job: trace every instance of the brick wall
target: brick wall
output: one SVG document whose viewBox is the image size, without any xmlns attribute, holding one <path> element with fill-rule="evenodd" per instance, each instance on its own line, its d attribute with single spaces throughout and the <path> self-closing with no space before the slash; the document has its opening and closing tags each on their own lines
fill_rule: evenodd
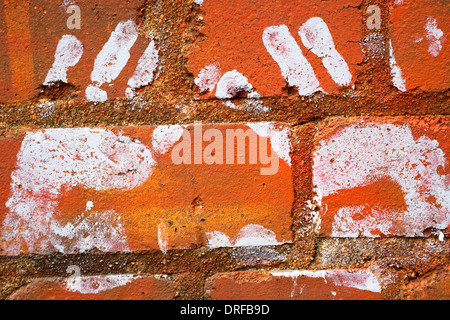
<svg viewBox="0 0 450 320">
<path fill-rule="evenodd" d="M 123 1 L 1 0 L 0 5 L 0 155 L 0 297 L 4 299 L 360 299 L 449 299 L 450 173 L 450 111 L 449 98 L 448 2 L 429 0 L 337 0 L 329 1 L 229 0 L 149 0 Z"/>
</svg>

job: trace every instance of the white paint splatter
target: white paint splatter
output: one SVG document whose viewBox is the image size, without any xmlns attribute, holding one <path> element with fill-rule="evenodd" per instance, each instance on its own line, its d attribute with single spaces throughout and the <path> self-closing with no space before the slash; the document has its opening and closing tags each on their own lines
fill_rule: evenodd
<svg viewBox="0 0 450 320">
<path fill-rule="evenodd" d="M 299 94 L 307 96 L 319 91 L 323 91 L 311 65 L 302 54 L 302 51 L 297 43 L 290 33 L 286 25 L 280 25 L 265 28 L 262 38 L 263 42 L 268 52 L 280 67 L 282 76 L 284 77 L 289 86 L 297 87 Z"/>
<path fill-rule="evenodd" d="M 161 251 L 165 254 L 168 252 L 168 235 L 167 226 L 164 222 L 160 222 L 158 225 L 158 244 Z"/>
<path fill-rule="evenodd" d="M 355 214 L 361 211 L 363 207 L 354 206 L 340 208 L 334 219 L 332 236 L 354 237 L 361 234 L 365 236 L 376 236 L 372 233 L 376 228 L 386 235 L 423 236 L 423 231 L 428 228 L 444 229 L 448 227 L 450 222 L 450 190 L 448 184 L 448 177 L 438 174 L 440 166 L 445 167 L 446 161 L 444 152 L 438 147 L 440 143 L 425 136 L 415 139 L 408 125 L 378 124 L 369 124 L 361 123 L 348 126 L 329 138 L 320 142 L 320 146 L 314 155 L 313 176 L 313 182 L 316 187 L 317 199 L 319 206 L 323 197 L 336 193 L 343 189 L 349 189 L 368 185 L 382 178 L 387 177 L 399 184 L 404 195 L 404 200 L 407 207 L 405 211 L 397 211 L 393 209 L 373 208 L 371 214 L 357 221 L 354 218 Z M 405 230 L 400 232 L 390 228 L 394 222 L 401 223 Z M 436 199 L 435 203 L 431 203 L 426 199 L 430 197 Z"/>
<path fill-rule="evenodd" d="M 426 37 L 429 42 L 429 46 L 428 51 L 433 57 L 437 57 L 442 49 L 442 42 L 446 39 L 442 39 L 444 35 L 443 31 L 442 30 L 437 28 L 437 23 L 436 19 L 432 17 L 428 17 L 426 25 L 425 24 Z"/>
<path fill-rule="evenodd" d="M 92 88 L 95 87 L 100 90 L 100 86 L 105 83 L 109 83 L 117 78 L 120 73 L 127 63 L 130 57 L 129 51 L 134 44 L 138 37 L 137 25 L 131 20 L 119 22 L 115 30 L 111 34 L 109 39 L 97 56 L 94 65 L 91 75 L 91 80 L 93 84 L 89 86 L 86 92 L 86 98 L 90 101 L 105 101 L 104 96 L 106 92 L 99 95 L 99 91 Z"/>
<path fill-rule="evenodd" d="M 44 82 L 44 85 L 51 85 L 56 82 L 62 82 L 67 83 L 67 72 L 68 68 L 76 65 L 79 61 L 83 53 L 83 45 L 75 36 L 71 35 L 63 35 L 58 44 L 55 53 L 55 59 L 51 69 L 49 71 Z"/>
<path fill-rule="evenodd" d="M 247 123 L 247 125 L 259 135 L 259 136 L 270 139 L 271 149 L 277 154 L 279 158 L 283 160 L 291 167 L 291 161 L 290 154 L 292 147 L 290 139 L 291 133 L 290 128 L 285 128 L 281 130 L 277 129 L 274 123 L 270 122 L 261 122 L 259 123 Z"/>
<path fill-rule="evenodd" d="M 156 153 L 163 154 L 167 152 L 175 143 L 179 141 L 182 135 L 186 125 L 162 125 L 155 128 L 152 135 L 152 145 L 153 149 Z"/>
<path fill-rule="evenodd" d="M 201 93 L 208 92 L 212 92 L 214 88 L 219 80 L 221 78 L 222 74 L 219 63 L 212 63 L 202 68 L 202 69 L 197 76 L 194 81 L 195 85 L 199 87 Z"/>
<path fill-rule="evenodd" d="M 220 79 L 217 84 L 216 92 L 215 96 L 219 99 L 231 99 L 237 96 L 237 94 L 244 91 L 251 92 L 253 88 L 251 84 L 249 83 L 247 78 L 236 70 L 231 70 L 233 71 L 226 72 Z"/>
<path fill-rule="evenodd" d="M 401 5 L 403 4 L 404 0 L 395 0 L 394 2 L 394 6 Z"/>
<path fill-rule="evenodd" d="M 134 97 L 136 89 L 146 86 L 152 83 L 154 77 L 154 73 L 158 65 L 158 50 L 156 49 L 154 40 L 152 40 L 138 61 L 138 64 L 134 72 L 133 76 L 129 79 L 127 83 L 129 87 L 126 91 L 126 96 L 129 100 Z"/>
<path fill-rule="evenodd" d="M 390 40 L 389 44 L 390 50 L 390 61 L 391 75 L 393 83 L 394 86 L 399 90 L 403 92 L 407 91 L 406 90 L 406 85 L 405 80 L 403 77 L 402 72 L 399 66 L 396 61 L 395 56 L 394 58 L 394 53 L 392 45 L 392 41 Z"/>
<path fill-rule="evenodd" d="M 87 201 L 86 204 L 86 211 L 90 211 L 94 206 L 93 202 L 91 201 Z"/>
<path fill-rule="evenodd" d="M 346 86 L 350 85 L 352 78 L 348 65 L 336 49 L 331 35 L 327 25 L 320 17 L 313 17 L 306 21 L 299 29 L 298 33 L 304 45 L 316 55 L 322 58 L 322 62 L 333 80 L 340 86 Z"/>
<path fill-rule="evenodd" d="M 106 276 L 85 276 L 69 277 L 66 281 L 66 285 L 65 283 L 66 290 L 73 292 L 78 292 L 84 294 L 96 294 L 103 291 L 107 291 L 112 289 L 126 285 L 137 279 L 141 277 L 134 275 L 108 275 Z"/>
<path fill-rule="evenodd" d="M 212 249 L 222 247 L 237 247 L 260 246 L 267 246 L 280 245 L 288 242 L 286 241 L 277 242 L 276 235 L 274 232 L 259 225 L 254 224 L 250 224 L 243 227 L 236 236 L 233 244 L 228 236 L 224 233 L 219 231 L 207 232 L 206 233 L 208 243 L 208 247 Z"/>
<path fill-rule="evenodd" d="M 325 282 L 330 281 L 334 284 L 333 285 L 363 290 L 380 293 L 381 291 L 381 285 L 377 277 L 372 273 L 362 270 L 320 270 L 316 271 L 304 270 L 297 270 L 295 271 L 272 271 L 271 274 L 276 277 L 289 277 L 295 279 L 299 277 L 323 278 Z"/>
<path fill-rule="evenodd" d="M 194 0 L 194 4 L 195 3 L 201 6 L 203 4 L 204 0 Z"/>
<path fill-rule="evenodd" d="M 260 101 L 254 100 L 248 100 L 244 102 L 244 105 L 239 105 L 239 106 L 235 104 L 229 100 L 224 100 L 226 101 L 222 101 L 222 104 L 230 108 L 237 110 L 242 110 L 253 113 L 257 115 L 264 115 L 268 113 L 271 109 L 263 105 L 264 104 Z"/>
<path fill-rule="evenodd" d="M 381 33 L 377 32 L 373 32 L 371 33 L 365 37 L 361 44 L 362 51 L 363 51 L 365 55 L 373 59 L 379 59 L 384 57 L 385 53 L 385 43 L 386 39 L 385 38 Z"/>
<path fill-rule="evenodd" d="M 76 253 L 85 251 L 95 247 L 105 251 L 126 250 L 126 236 L 119 217 L 113 210 L 104 213 L 92 212 L 84 214 L 63 226 L 56 220 L 58 201 L 62 188 L 69 190 L 74 187 L 81 186 L 99 191 L 110 189 L 128 190 L 140 185 L 150 177 L 155 162 L 149 149 L 140 142 L 104 129 L 75 128 L 77 129 L 48 129 L 43 131 L 27 133 L 17 156 L 17 168 L 11 175 L 11 195 L 6 204 L 8 210 L 1 229 L 1 239 L 4 245 L 5 254 L 12 255 L 20 254 L 24 249 L 31 253 L 50 253 L 56 250 L 63 253 Z"/>
<path fill-rule="evenodd" d="M 100 102 L 105 102 L 107 99 L 107 92 L 93 85 L 88 85 L 88 86 L 86 89 L 86 97 L 89 101 Z"/>
<path fill-rule="evenodd" d="M 39 110 L 39 116 L 45 118 L 49 117 L 53 115 L 55 111 L 55 102 L 51 101 L 46 101 L 37 105 L 37 107 Z"/>
</svg>

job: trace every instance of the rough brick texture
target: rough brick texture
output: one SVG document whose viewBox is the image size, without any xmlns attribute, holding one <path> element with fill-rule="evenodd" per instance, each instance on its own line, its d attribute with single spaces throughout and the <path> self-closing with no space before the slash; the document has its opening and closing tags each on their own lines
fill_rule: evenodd
<svg viewBox="0 0 450 320">
<path fill-rule="evenodd" d="M 449 299 L 450 219 L 450 164 L 449 43 L 448 2 L 433 0 L 228 0 L 76 0 L 0 0 L 0 299 L 164 299 L 171 300 L 238 299 L 326 299 Z"/>
</svg>

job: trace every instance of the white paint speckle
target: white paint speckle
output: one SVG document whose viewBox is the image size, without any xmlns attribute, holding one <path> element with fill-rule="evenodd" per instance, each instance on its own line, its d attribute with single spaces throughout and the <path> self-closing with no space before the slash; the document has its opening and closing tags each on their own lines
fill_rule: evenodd
<svg viewBox="0 0 450 320">
<path fill-rule="evenodd" d="M 51 85 L 57 82 L 62 82 L 67 83 L 67 72 L 68 68 L 76 65 L 79 61 L 83 53 L 83 45 L 75 36 L 71 35 L 63 35 L 58 44 L 55 53 L 55 59 L 53 63 L 52 67 L 47 74 L 44 85 Z"/>
<path fill-rule="evenodd" d="M 251 92 L 253 88 L 251 84 L 249 83 L 247 78 L 236 70 L 231 70 L 233 71 L 226 72 L 220 79 L 217 84 L 216 92 L 215 96 L 219 99 L 231 99 L 237 96 L 237 94 L 243 91 Z"/>
<path fill-rule="evenodd" d="M 86 211 L 91 211 L 91 210 L 94 206 L 93 202 L 91 201 L 87 201 L 86 204 Z"/>
<path fill-rule="evenodd" d="M 104 129 L 75 128 L 77 129 L 49 129 L 33 133 L 27 133 L 17 156 L 17 168 L 11 175 L 11 195 L 6 204 L 7 212 L 1 228 L 1 238 L 6 255 L 19 255 L 24 249 L 31 253 L 48 253 L 56 251 L 64 253 L 76 253 L 95 248 L 105 251 L 127 250 L 126 236 L 119 215 L 113 211 L 103 212 L 87 211 L 70 222 L 63 224 L 54 219 L 63 186 L 67 190 L 79 186 L 96 190 L 117 189 L 128 190 L 140 185 L 150 177 L 155 162 L 149 149 L 140 142 Z"/>
<path fill-rule="evenodd" d="M 158 243 L 160 250 L 164 253 L 162 254 L 166 254 L 168 250 L 168 241 L 169 241 L 168 237 L 168 233 L 167 226 L 164 222 L 160 222 L 158 225 Z"/>
<path fill-rule="evenodd" d="M 381 292 L 381 285 L 377 277 L 372 273 L 362 270 L 320 270 L 316 271 L 302 270 L 296 270 L 294 271 L 274 271 L 270 273 L 276 277 L 289 277 L 295 279 L 299 277 L 323 278 L 325 282 L 329 281 L 334 284 L 332 285 L 353 288 L 361 290 L 365 290 L 378 293 Z"/>
<path fill-rule="evenodd" d="M 104 97 L 105 93 L 99 96 L 98 91 L 94 91 L 91 87 L 97 87 L 98 89 L 105 83 L 109 83 L 117 78 L 120 73 L 127 63 L 130 57 L 129 51 L 134 44 L 138 37 L 137 25 L 131 20 L 120 22 L 112 33 L 109 39 L 97 56 L 95 62 L 91 75 L 91 81 L 94 83 L 86 91 L 86 98 L 90 101 L 105 101 Z M 100 96 L 101 100 L 97 100 Z"/>
<path fill-rule="evenodd" d="M 290 139 L 291 133 L 290 128 L 285 128 L 280 130 L 275 127 L 274 123 L 270 122 L 262 122 L 260 123 L 247 123 L 247 125 L 259 135 L 259 136 L 270 139 L 271 149 L 277 154 L 279 158 L 283 160 L 291 167 L 291 161 L 290 154 L 292 147 Z"/>
<path fill-rule="evenodd" d="M 69 277 L 66 281 L 65 288 L 69 291 L 76 292 L 84 294 L 96 294 L 103 291 L 107 291 L 115 288 L 123 286 L 139 278 L 139 276 L 131 275 L 109 275 L 105 276 L 85 276 Z"/>
<path fill-rule="evenodd" d="M 348 65 L 336 49 L 330 32 L 326 23 L 319 17 L 313 17 L 306 21 L 299 29 L 299 35 L 301 38 L 304 45 L 316 55 L 322 58 L 322 62 L 333 80 L 340 86 L 346 86 L 350 85 L 352 78 Z"/>
<path fill-rule="evenodd" d="M 302 53 L 302 51 L 297 43 L 290 33 L 286 25 L 281 25 L 277 26 L 272 26 L 265 29 L 262 37 L 264 45 L 269 53 L 279 66 L 283 77 L 285 79 L 289 86 L 297 87 L 299 94 L 307 96 L 319 91 L 323 91 L 311 65 L 306 59 Z"/>
<path fill-rule="evenodd" d="M 399 66 L 396 61 L 395 56 L 394 58 L 394 53 L 392 45 L 392 44 L 391 40 L 389 43 L 390 49 L 390 61 L 391 75 L 393 83 L 394 86 L 399 90 L 403 92 L 407 91 L 406 90 L 406 85 L 405 80 L 403 77 L 402 72 Z"/>
<path fill-rule="evenodd" d="M 128 81 L 128 87 L 126 93 L 127 98 L 130 99 L 134 97 L 136 89 L 146 86 L 152 83 L 154 77 L 154 73 L 158 65 L 158 50 L 156 49 L 154 40 L 152 40 L 138 61 L 138 64 L 134 72 L 132 77 Z"/>
<path fill-rule="evenodd" d="M 436 19 L 432 17 L 428 17 L 426 25 L 425 24 L 426 37 L 429 42 L 429 46 L 428 51 L 433 57 L 437 57 L 442 49 L 442 43 L 445 39 L 443 38 L 444 34 L 442 30 L 438 28 L 437 27 L 437 23 Z"/>
</svg>

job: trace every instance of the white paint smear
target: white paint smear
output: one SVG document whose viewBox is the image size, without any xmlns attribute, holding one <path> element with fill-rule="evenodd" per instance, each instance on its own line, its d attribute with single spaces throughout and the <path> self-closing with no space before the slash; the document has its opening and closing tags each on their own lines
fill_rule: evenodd
<svg viewBox="0 0 450 320">
<path fill-rule="evenodd" d="M 163 154 L 167 152 L 174 144 L 180 140 L 186 125 L 161 125 L 156 128 L 153 132 L 152 137 L 152 145 L 153 149 L 156 153 Z"/>
<path fill-rule="evenodd" d="M 158 225 L 158 243 L 160 250 L 164 253 L 162 254 L 166 254 L 168 250 L 168 235 L 167 226 L 164 222 L 160 222 Z"/>
<path fill-rule="evenodd" d="M 17 156 L 17 169 L 12 173 L 11 194 L 6 206 L 8 210 L 1 229 L 1 238 L 6 255 L 16 255 L 26 250 L 30 253 L 50 253 L 56 251 L 64 253 L 76 253 L 95 248 L 105 251 L 121 251 L 127 249 L 126 237 L 119 214 L 113 211 L 99 212 L 88 210 L 66 224 L 56 221 L 58 201 L 62 189 L 69 190 L 74 187 L 79 186 L 100 191 L 110 189 L 128 190 L 139 186 L 150 177 L 155 162 L 149 149 L 140 142 L 104 129 L 75 128 L 77 129 L 48 129 L 43 131 L 27 133 Z"/>
<path fill-rule="evenodd" d="M 437 57 L 442 49 L 442 43 L 444 40 L 443 38 L 444 34 L 442 30 L 438 28 L 437 27 L 437 23 L 436 19 L 432 17 L 428 17 L 426 25 L 425 24 L 426 37 L 429 42 L 429 46 L 428 51 L 433 57 Z"/>
<path fill-rule="evenodd" d="M 127 63 L 130 57 L 129 51 L 134 44 L 138 37 L 137 25 L 131 20 L 120 22 L 112 33 L 109 39 L 96 58 L 91 76 L 92 86 L 99 88 L 103 83 L 109 83 L 117 78 L 120 73 Z M 92 93 L 96 92 L 91 89 L 86 91 L 86 98 L 90 101 L 98 101 L 98 95 L 92 95 Z"/>
<path fill-rule="evenodd" d="M 391 75 L 393 83 L 394 86 L 399 90 L 403 92 L 407 91 L 406 90 L 406 85 L 405 80 L 403 77 L 402 72 L 398 64 L 397 63 L 395 58 L 391 40 L 390 40 L 389 44 L 390 48 L 390 61 Z"/>
<path fill-rule="evenodd" d="M 212 63 L 202 68 L 202 69 L 197 76 L 194 81 L 195 85 L 199 87 L 201 93 L 208 92 L 212 92 L 217 83 L 222 75 L 219 63 Z"/>
<path fill-rule="evenodd" d="M 373 231 L 379 230 L 386 235 L 415 236 L 423 236 L 423 231 L 430 227 L 442 230 L 448 227 L 450 222 L 450 190 L 447 176 L 438 174 L 440 167 L 444 168 L 446 164 L 445 154 L 439 147 L 439 143 L 425 136 L 415 139 L 408 125 L 361 123 L 348 126 L 329 138 L 320 142 L 320 146 L 314 154 L 313 177 L 313 182 L 316 187 L 317 197 L 319 205 L 323 197 L 336 193 L 344 189 L 366 186 L 382 178 L 390 178 L 399 185 L 404 195 L 407 210 L 403 211 L 378 207 L 372 208 L 371 214 L 363 218 L 353 219 L 366 206 L 349 206 L 341 208 L 334 217 L 332 236 L 355 237 L 359 235 L 374 236 Z M 404 227 L 404 231 L 393 231 L 391 227 L 393 223 L 400 224 Z M 435 199 L 434 203 L 428 202 L 430 198 Z"/>
<path fill-rule="evenodd" d="M 319 17 L 313 17 L 306 21 L 299 29 L 298 33 L 301 38 L 304 45 L 316 55 L 322 58 L 322 62 L 333 80 L 340 86 L 346 86 L 350 85 L 352 78 L 348 65 L 336 49 L 331 35 L 326 23 Z"/>
<path fill-rule="evenodd" d="M 262 37 L 264 45 L 269 53 L 279 66 L 282 74 L 289 86 L 297 87 L 299 94 L 307 96 L 319 91 L 323 91 L 311 65 L 302 54 L 302 51 L 297 43 L 290 33 L 286 25 L 281 25 L 277 26 L 272 26 L 265 29 Z"/>
<path fill-rule="evenodd" d="M 296 271 L 274 271 L 270 273 L 276 277 L 288 277 L 296 279 L 299 277 L 323 278 L 325 282 L 330 281 L 333 285 L 363 290 L 380 293 L 381 291 L 381 285 L 377 277 L 373 274 L 369 272 L 361 270 L 320 270 L 316 271 L 302 270 Z"/>
<path fill-rule="evenodd" d="M 236 70 L 231 70 L 233 71 L 226 72 L 220 79 L 217 84 L 216 92 L 215 96 L 219 99 L 231 99 L 237 96 L 241 92 L 245 91 L 247 92 L 251 92 L 253 88 L 251 84 L 249 83 L 247 78 Z"/>
<path fill-rule="evenodd" d="M 208 247 L 212 249 L 222 247 L 238 247 L 261 246 L 267 246 L 280 245 L 287 242 L 285 241 L 279 242 L 276 240 L 276 236 L 274 232 L 259 225 L 254 224 L 250 224 L 243 227 L 236 236 L 234 241 L 232 242 L 228 236 L 224 233 L 219 231 L 207 232 L 206 231 L 206 235 L 208 243 Z"/>
<path fill-rule="evenodd" d="M 76 65 L 79 61 L 83 53 L 83 45 L 75 36 L 71 35 L 63 35 L 58 44 L 55 53 L 55 59 L 51 69 L 49 71 L 44 82 L 44 85 L 50 85 L 56 82 L 62 82 L 67 83 L 67 72 L 68 68 Z"/>
<path fill-rule="evenodd" d="M 259 123 L 247 123 L 247 125 L 259 135 L 259 136 L 270 139 L 271 149 L 277 154 L 279 158 L 283 160 L 291 167 L 291 161 L 290 154 L 292 147 L 290 139 L 291 133 L 290 128 L 285 128 L 281 130 L 275 127 L 275 124 L 271 122 L 261 122 Z"/>
<path fill-rule="evenodd" d="M 126 285 L 131 282 L 141 277 L 133 275 L 108 275 L 106 276 L 85 276 L 69 277 L 66 281 L 65 287 L 67 291 L 78 292 L 84 294 L 96 294 L 103 291 L 107 291 L 112 289 Z"/>
<path fill-rule="evenodd" d="M 135 94 L 135 90 L 142 87 L 146 86 L 152 83 L 154 76 L 154 72 L 158 65 L 158 50 L 156 49 L 154 40 L 152 40 L 140 58 L 137 66 L 132 77 L 128 81 L 128 87 L 126 93 L 127 98 L 132 98 Z"/>
</svg>

